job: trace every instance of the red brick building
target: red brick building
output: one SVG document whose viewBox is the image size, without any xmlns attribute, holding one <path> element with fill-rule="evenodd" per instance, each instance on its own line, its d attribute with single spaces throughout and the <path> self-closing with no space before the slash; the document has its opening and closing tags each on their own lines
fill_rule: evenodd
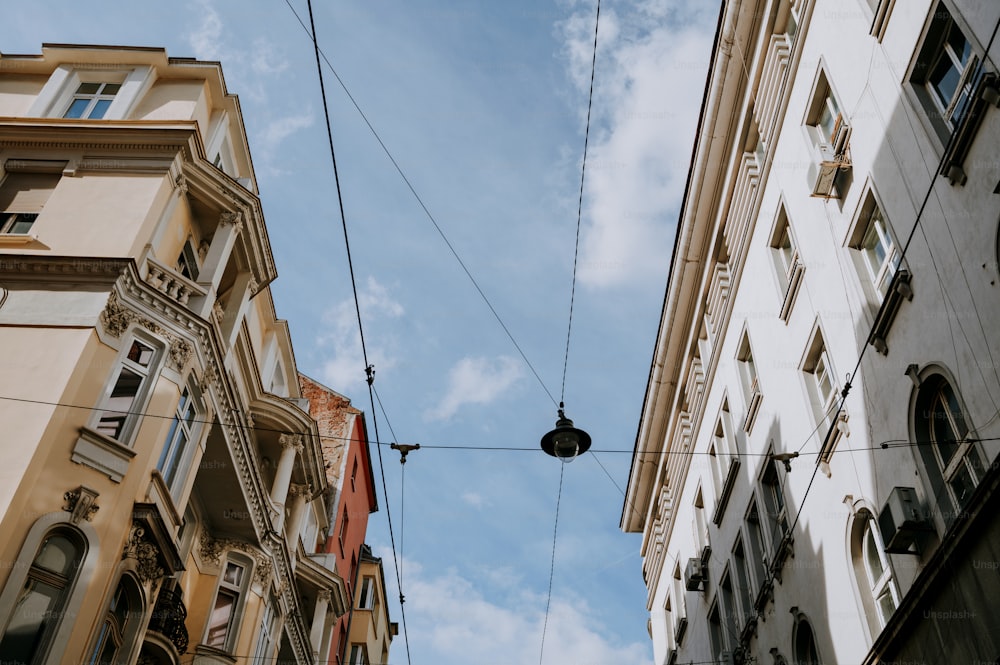
<svg viewBox="0 0 1000 665">
<path fill-rule="evenodd" d="M 299 376 L 302 396 L 309 400 L 309 412 L 318 425 L 327 477 L 332 493 L 328 518 L 330 527 L 323 551 L 336 555 L 336 570 L 345 582 L 350 599 L 355 599 L 361 548 L 365 541 L 369 516 L 378 509 L 366 424 L 363 412 L 351 406 L 350 399 L 301 374 Z M 354 613 L 353 609 L 334 622 L 329 661 L 336 665 L 345 664 L 349 630 Z"/>
</svg>

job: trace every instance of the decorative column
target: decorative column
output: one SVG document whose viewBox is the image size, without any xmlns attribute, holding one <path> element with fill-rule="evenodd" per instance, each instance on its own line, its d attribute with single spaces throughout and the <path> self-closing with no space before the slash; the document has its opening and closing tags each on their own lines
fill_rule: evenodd
<svg viewBox="0 0 1000 665">
<path fill-rule="evenodd" d="M 286 536 L 290 549 L 295 550 L 297 546 L 297 540 L 302 528 L 302 524 L 307 512 L 306 510 L 308 505 L 307 500 L 311 492 L 311 487 L 307 484 L 291 484 L 289 488 L 289 496 L 291 496 L 291 503 L 288 520 L 286 527 Z"/>
<path fill-rule="evenodd" d="M 207 317 L 214 302 L 217 290 L 238 235 L 242 229 L 242 223 L 239 213 L 228 211 L 221 214 L 215 232 L 199 273 L 198 284 L 204 287 L 208 293 L 200 313 L 203 317 Z"/>
<path fill-rule="evenodd" d="M 319 654 L 321 647 L 321 643 L 325 629 L 327 611 L 331 597 L 331 591 L 326 589 L 321 589 L 317 594 L 312 624 L 310 634 L 310 640 L 312 647 L 314 659 L 319 663 Z"/>
<path fill-rule="evenodd" d="M 288 493 L 297 454 L 304 449 L 301 435 L 289 434 L 279 435 L 279 443 L 282 448 L 270 496 L 272 502 L 280 507 L 278 522 L 282 523 L 284 516 L 284 506 Z"/>
<path fill-rule="evenodd" d="M 241 328 L 241 323 L 246 315 L 251 295 L 257 288 L 257 284 L 250 272 L 240 272 L 236 276 L 225 306 L 220 324 L 222 337 L 225 348 L 231 348 Z"/>
</svg>

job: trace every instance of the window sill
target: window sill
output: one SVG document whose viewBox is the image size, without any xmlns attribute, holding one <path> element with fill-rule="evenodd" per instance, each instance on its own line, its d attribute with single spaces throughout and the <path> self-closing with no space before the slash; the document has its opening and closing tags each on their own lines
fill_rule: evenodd
<svg viewBox="0 0 1000 665">
<path fill-rule="evenodd" d="M 796 258 L 788 277 L 787 285 L 779 314 L 779 318 L 787 323 L 804 275 L 805 266 L 800 262 Z"/>
<path fill-rule="evenodd" d="M 829 427 L 817 458 L 817 462 L 826 476 L 830 478 L 831 474 L 829 464 L 837 445 L 842 437 L 849 436 L 849 427 L 848 425 L 849 415 L 845 408 L 840 408 L 838 417 Z"/>
<path fill-rule="evenodd" d="M 770 568 L 774 578 L 781 582 L 781 571 L 785 562 L 791 553 L 793 543 L 793 539 L 790 533 L 786 533 L 778 543 L 775 552 L 773 561 Z"/>
<path fill-rule="evenodd" d="M 739 459 L 733 458 L 730 463 L 713 515 L 712 521 L 716 526 L 720 525 L 734 486 L 738 471 L 741 465 Z"/>
<path fill-rule="evenodd" d="M 5 233 L 0 235 L 0 246 L 14 246 L 31 244 L 38 241 L 38 237 L 33 234 L 15 234 Z"/>
<path fill-rule="evenodd" d="M 237 658 L 233 656 L 228 652 L 222 649 L 202 644 L 198 644 L 194 649 L 195 655 L 195 661 L 201 665 L 207 664 L 234 665 L 237 663 Z"/>
<path fill-rule="evenodd" d="M 943 159 L 940 173 L 949 179 L 952 185 L 963 186 L 968 178 L 964 170 L 964 162 L 990 105 L 1000 107 L 1000 78 L 995 73 L 983 71 L 974 84 L 967 109 L 954 131 L 954 137 L 950 144 L 950 148 Z"/>
<path fill-rule="evenodd" d="M 891 281 L 886 295 L 876 315 L 874 324 L 868 341 L 881 355 L 888 355 L 887 336 L 904 298 L 909 301 L 913 299 L 913 292 L 911 286 L 911 276 L 908 270 L 901 268 L 896 272 Z"/>
<path fill-rule="evenodd" d="M 130 461 L 137 454 L 134 450 L 109 437 L 87 427 L 80 427 L 80 436 L 77 440 L 71 456 L 73 462 L 87 466 L 107 476 L 116 483 L 120 483 L 127 472 Z"/>
<path fill-rule="evenodd" d="M 762 400 L 762 394 L 760 390 L 755 388 L 749 402 L 746 415 L 743 424 L 743 429 L 748 435 L 752 430 L 760 409 L 760 407 Z"/>
</svg>

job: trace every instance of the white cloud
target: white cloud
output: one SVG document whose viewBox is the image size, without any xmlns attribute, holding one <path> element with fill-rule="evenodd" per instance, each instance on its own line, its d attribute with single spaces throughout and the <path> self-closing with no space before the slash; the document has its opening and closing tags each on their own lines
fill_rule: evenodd
<svg viewBox="0 0 1000 665">
<path fill-rule="evenodd" d="M 220 61 L 224 58 L 223 42 L 222 38 L 223 30 L 223 23 L 217 11 L 206 0 L 201 0 L 198 4 L 198 12 L 202 18 L 201 23 L 188 37 L 188 41 L 194 51 L 196 57 L 201 60 Z"/>
<path fill-rule="evenodd" d="M 693 136 L 698 116 L 711 47 L 705 27 L 713 18 L 713 12 L 704 9 L 705 3 L 667 6 L 663 0 L 651 0 L 619 6 L 616 13 L 608 12 L 609 29 L 605 32 L 606 15 L 602 13 L 585 189 L 585 219 L 581 237 L 580 282 L 594 286 L 611 286 L 662 278 L 666 273 L 677 215 L 690 162 Z M 593 40 L 593 11 L 589 8 L 581 11 L 561 25 L 570 77 L 584 93 L 589 85 Z"/>
<path fill-rule="evenodd" d="M 427 575 L 418 563 L 407 560 L 404 564 L 404 589 L 406 597 L 407 627 L 414 653 L 420 661 L 448 665 L 475 663 L 479 665 L 500 665 L 508 663 L 537 662 L 541 652 L 546 599 L 543 595 L 525 590 L 516 578 L 504 586 L 503 597 L 487 596 L 479 584 L 452 570 L 433 576 Z M 615 663 L 651 664 L 648 644 L 625 644 L 611 635 L 585 601 L 578 596 L 556 594 L 552 598 L 545 634 L 543 665 L 605 665 Z M 395 588 L 391 552 L 383 556 L 389 586 Z"/>
<path fill-rule="evenodd" d="M 324 313 L 323 320 L 329 330 L 316 341 L 321 350 L 329 350 L 329 355 L 321 367 L 322 380 L 329 385 L 340 386 L 347 392 L 365 380 L 365 365 L 355 307 L 353 299 L 346 299 Z M 391 297 L 386 288 L 370 277 L 358 294 L 362 318 L 369 330 L 374 321 L 399 318 L 405 313 L 403 307 Z M 392 339 L 376 340 L 366 336 L 366 347 L 369 363 L 375 365 L 376 372 L 387 370 L 397 363 L 390 350 Z"/>
<path fill-rule="evenodd" d="M 467 492 L 462 494 L 461 499 L 468 505 L 477 508 L 482 508 L 485 503 L 484 499 L 481 494 L 474 492 Z"/>
<path fill-rule="evenodd" d="M 515 383 L 523 374 L 520 363 L 514 358 L 509 356 L 502 356 L 493 360 L 483 357 L 466 357 L 457 362 L 449 372 L 449 385 L 446 393 L 438 405 L 425 414 L 430 420 L 445 420 L 454 415 L 461 406 L 468 404 L 488 404 L 497 399 Z"/>
</svg>

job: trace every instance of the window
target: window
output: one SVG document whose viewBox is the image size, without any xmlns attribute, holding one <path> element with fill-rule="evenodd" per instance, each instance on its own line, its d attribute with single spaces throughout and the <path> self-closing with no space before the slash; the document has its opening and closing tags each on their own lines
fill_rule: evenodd
<svg viewBox="0 0 1000 665">
<path fill-rule="evenodd" d="M 825 73 L 821 69 L 819 76 L 808 111 L 806 119 L 807 130 L 814 145 L 826 145 L 836 148 L 838 135 L 842 126 L 846 124 L 838 103 L 834 95 Z"/>
<path fill-rule="evenodd" d="M 90 657 L 87 663 L 91 665 L 109 665 L 127 659 L 131 645 L 129 637 L 134 639 L 134 624 L 143 614 L 139 592 L 130 577 L 124 575 L 118 585 L 112 598 Z"/>
<path fill-rule="evenodd" d="M 724 640 L 730 645 L 730 648 L 735 648 L 739 640 L 738 611 L 735 594 L 732 582 L 732 578 L 728 566 L 720 579 L 719 588 L 719 594 L 723 626 L 728 640 Z"/>
<path fill-rule="evenodd" d="M 900 253 L 889 230 L 885 217 L 871 189 L 869 189 L 860 210 L 860 214 L 851 239 L 850 245 L 860 259 L 862 275 L 866 285 L 870 285 L 873 295 L 877 296 L 875 300 L 880 304 L 886 293 L 900 262 Z"/>
<path fill-rule="evenodd" d="M 918 391 L 914 416 L 914 429 L 919 445 L 915 446 L 921 456 L 930 481 L 930 495 L 935 497 L 937 506 L 946 525 L 950 524 L 968 502 L 985 472 L 983 457 L 975 441 L 975 435 L 969 428 L 959 396 L 950 383 L 943 375 L 935 373 L 922 380 Z"/>
<path fill-rule="evenodd" d="M 671 583 L 671 605 L 674 623 L 674 639 L 677 647 L 681 646 L 687 625 L 686 608 L 686 596 L 681 574 L 680 564 L 678 561 L 675 565 Z"/>
<path fill-rule="evenodd" d="M 792 233 L 791 226 L 783 202 L 778 208 L 775 224 L 771 234 L 770 245 L 772 257 L 781 293 L 783 297 L 779 317 L 783 320 L 787 320 L 795 297 L 798 291 L 804 271 L 804 265 L 800 259 L 799 252 Z"/>
<path fill-rule="evenodd" d="M 369 662 L 365 645 L 353 644 L 351 647 L 349 662 L 350 665 L 369 665 Z"/>
<path fill-rule="evenodd" d="M 84 542 L 75 532 L 60 529 L 51 532 L 41 544 L 31 564 L 10 618 L 0 639 L 0 652 L 6 661 L 33 665 L 41 662 L 65 613 L 66 601 L 74 585 L 85 554 Z"/>
<path fill-rule="evenodd" d="M 762 399 L 762 394 L 760 389 L 757 371 L 748 335 L 744 330 L 737 354 L 737 366 L 744 396 L 747 406 L 747 410 L 743 425 L 744 432 L 750 432 L 755 421 Z"/>
<path fill-rule="evenodd" d="M 8 172 L 0 186 L 0 234 L 9 235 L 19 235 L 28 234 L 61 177 L 61 173 L 9 172 L 13 165 L 9 159 L 6 165 Z"/>
<path fill-rule="evenodd" d="M 838 388 L 830 358 L 821 329 L 818 324 L 814 328 L 812 338 L 806 350 L 802 367 L 806 384 L 806 391 L 817 424 L 816 433 L 821 439 L 820 452 L 817 462 L 823 466 L 824 473 L 830 476 L 829 463 L 840 437 L 848 433 L 846 411 L 838 408 Z M 836 415 L 837 420 L 835 425 L 834 420 Z"/>
<path fill-rule="evenodd" d="M 768 579 L 766 552 L 766 542 L 764 532 L 764 527 L 761 521 L 756 500 L 752 500 L 748 509 L 745 521 L 749 559 L 749 567 L 755 581 L 755 588 L 757 592 L 755 599 L 755 604 L 759 605 L 759 599 Z"/>
<path fill-rule="evenodd" d="M 739 601 L 738 620 L 738 626 L 742 629 L 755 615 L 754 605 L 755 607 L 749 564 L 745 551 L 742 537 L 738 534 L 733 550 L 733 565 Z"/>
<path fill-rule="evenodd" d="M 914 82 L 922 86 L 938 115 L 951 128 L 956 127 L 965 113 L 972 90 L 972 74 L 978 63 L 978 57 L 974 55 L 972 45 L 958 25 L 945 5 L 941 2 L 936 9 L 923 46 L 918 56 L 914 77 Z"/>
<path fill-rule="evenodd" d="M 68 108 L 63 115 L 64 118 L 100 119 L 104 117 L 115 96 L 121 87 L 121 83 L 93 82 L 83 82 L 79 86 L 73 96 Z"/>
<path fill-rule="evenodd" d="M 248 566 L 230 559 L 225 562 L 216 595 L 209 618 L 205 642 L 209 646 L 228 651 L 233 648 L 238 627 L 234 621 L 242 609 L 241 602 L 248 576 Z"/>
<path fill-rule="evenodd" d="M 346 544 L 349 521 L 347 507 L 345 506 L 342 514 L 342 518 L 338 538 L 340 548 L 342 556 L 346 556 Z"/>
<path fill-rule="evenodd" d="M 737 445 L 732 428 L 730 415 L 728 407 L 728 401 L 724 400 L 709 449 L 709 455 L 712 466 L 713 477 L 716 499 L 715 511 L 713 515 L 713 522 L 718 525 L 721 521 L 733 487 L 740 464 Z"/>
<path fill-rule="evenodd" d="M 777 462 L 772 460 L 766 463 L 761 479 L 762 502 L 767 516 L 767 531 L 773 557 L 773 563 L 777 564 L 782 554 L 783 541 L 789 530 L 786 508 L 777 468 Z"/>
<path fill-rule="evenodd" d="M 807 619 L 800 617 L 797 621 L 795 627 L 793 641 L 793 656 L 794 662 L 798 665 L 820 665 L 821 662 L 818 653 L 813 632 Z"/>
<path fill-rule="evenodd" d="M 898 605 L 899 601 L 899 593 L 893 580 L 893 574 L 876 521 L 866 508 L 858 511 L 853 520 L 851 550 L 855 574 L 862 597 L 865 614 L 869 619 L 873 634 L 877 634 L 886 624 Z"/>
<path fill-rule="evenodd" d="M 191 442 L 196 440 L 200 427 L 204 410 L 190 387 L 185 387 L 182 393 L 165 443 L 156 467 L 175 499 L 184 483 L 179 481 L 190 458 L 189 451 Z"/>
<path fill-rule="evenodd" d="M 694 519 L 692 525 L 694 532 L 694 541 L 699 548 L 698 553 L 704 560 L 706 549 L 710 552 L 710 539 L 704 507 L 702 488 L 699 486 L 696 491 L 693 505 L 694 507 Z"/>
<path fill-rule="evenodd" d="M 278 636 L 278 616 L 276 612 L 277 602 L 273 596 L 268 596 L 264 609 L 253 657 L 250 661 L 250 665 L 262 665 L 272 662 L 272 652 Z"/>
<path fill-rule="evenodd" d="M 374 578 L 369 576 L 365 576 L 362 581 L 358 602 L 358 609 L 374 609 L 375 585 Z"/>
<path fill-rule="evenodd" d="M 139 412 L 145 407 L 148 381 L 151 371 L 155 369 L 158 353 L 152 344 L 133 338 L 120 362 L 120 368 L 114 383 L 100 407 L 96 430 L 110 438 L 122 441 L 128 439 Z"/>
<path fill-rule="evenodd" d="M 719 603 L 717 601 L 709 611 L 709 634 L 712 657 L 714 661 L 722 663 L 726 662 L 724 654 L 726 651 L 726 641 L 720 611 Z"/>
<path fill-rule="evenodd" d="M 176 263 L 177 271 L 183 276 L 193 281 L 197 281 L 199 274 L 199 265 L 196 252 L 190 237 L 185 243 L 179 256 Z"/>
</svg>

